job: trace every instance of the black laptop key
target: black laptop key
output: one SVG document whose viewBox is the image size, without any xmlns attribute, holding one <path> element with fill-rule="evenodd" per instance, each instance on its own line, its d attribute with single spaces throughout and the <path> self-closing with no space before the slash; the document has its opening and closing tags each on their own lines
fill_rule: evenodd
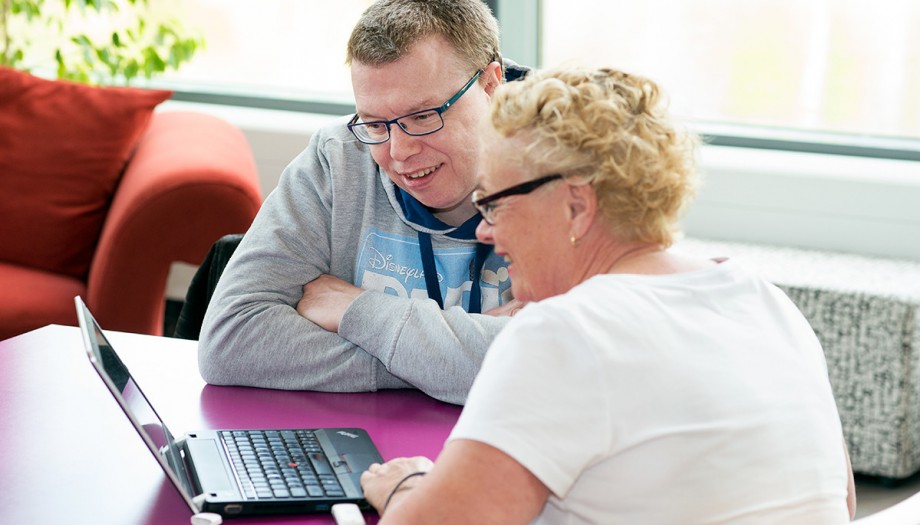
<svg viewBox="0 0 920 525">
<path fill-rule="evenodd" d="M 344 492 L 341 487 L 337 479 L 333 477 L 322 476 L 321 479 L 322 486 L 326 494 L 329 496 L 339 497 L 344 496 Z"/>
<path fill-rule="evenodd" d="M 311 473 L 312 474 L 306 475 L 302 474 L 302 478 L 304 482 L 304 484 L 309 485 L 320 485 L 319 481 L 317 477 Z"/>
<path fill-rule="evenodd" d="M 339 488 L 339 483 L 337 479 L 333 477 L 325 476 L 321 476 L 320 479 L 321 483 L 327 490 L 331 488 Z"/>
</svg>

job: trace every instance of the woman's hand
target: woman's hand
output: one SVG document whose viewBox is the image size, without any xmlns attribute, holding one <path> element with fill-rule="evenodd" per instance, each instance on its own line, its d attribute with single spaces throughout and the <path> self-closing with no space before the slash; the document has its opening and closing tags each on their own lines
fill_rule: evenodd
<svg viewBox="0 0 920 525">
<path fill-rule="evenodd" d="M 391 504 L 405 491 L 411 488 L 421 481 L 422 476 L 416 476 L 405 481 L 400 485 L 396 493 L 391 495 L 397 484 L 407 476 L 416 472 L 428 472 L 434 464 L 427 458 L 419 456 L 410 458 L 397 458 L 382 464 L 373 463 L 361 476 L 360 481 L 366 498 L 381 516 L 389 498 Z"/>
<path fill-rule="evenodd" d="M 504 304 L 486 311 L 483 314 L 495 316 L 514 316 L 520 309 L 524 307 L 527 303 L 514 299 Z"/>
<path fill-rule="evenodd" d="M 364 291 L 343 280 L 333 276 L 324 274 L 303 286 L 303 296 L 297 305 L 296 310 L 303 317 L 313 322 L 328 331 L 337 333 L 343 315 L 354 299 Z"/>
</svg>

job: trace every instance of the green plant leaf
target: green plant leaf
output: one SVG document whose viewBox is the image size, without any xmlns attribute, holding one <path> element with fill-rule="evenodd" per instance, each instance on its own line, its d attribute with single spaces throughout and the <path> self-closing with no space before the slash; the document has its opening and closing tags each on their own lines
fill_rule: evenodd
<svg viewBox="0 0 920 525">
<path fill-rule="evenodd" d="M 122 71 L 123 76 L 124 75 L 126 83 L 130 83 L 131 80 L 136 77 L 139 71 L 140 66 L 136 60 L 130 60 Z"/>
<path fill-rule="evenodd" d="M 92 43 L 86 35 L 82 34 L 78 34 L 71 37 L 71 41 L 83 47 L 92 47 Z"/>
<path fill-rule="evenodd" d="M 57 66 L 56 76 L 59 78 L 63 78 L 66 72 L 66 65 L 65 65 L 62 53 L 59 48 L 55 53 L 55 59 Z"/>
<path fill-rule="evenodd" d="M 0 64 L 12 63 L 23 69 L 25 61 L 40 67 L 56 67 L 58 77 L 80 81 L 111 82 L 116 81 L 128 83 L 139 75 L 149 78 L 170 69 L 177 69 L 189 61 L 205 43 L 199 36 L 191 34 L 175 19 L 159 22 L 162 17 L 150 17 L 150 11 L 160 4 L 147 0 L 0 0 L 0 5 L 8 6 L 7 14 L 16 19 L 17 27 L 26 27 L 22 35 L 18 34 L 4 45 L 5 27 L 0 15 Z M 112 23 L 101 32 L 109 37 L 98 41 L 82 28 L 81 20 L 91 17 L 94 25 Z M 48 47 L 46 34 L 48 30 L 59 34 L 51 45 L 51 55 L 40 56 L 38 49 Z M 30 44 L 34 34 L 41 34 L 42 46 Z M 115 17 L 100 16 L 96 13 L 116 13 L 120 13 L 117 23 Z M 125 17 L 130 18 L 126 26 L 121 20 Z"/>
</svg>

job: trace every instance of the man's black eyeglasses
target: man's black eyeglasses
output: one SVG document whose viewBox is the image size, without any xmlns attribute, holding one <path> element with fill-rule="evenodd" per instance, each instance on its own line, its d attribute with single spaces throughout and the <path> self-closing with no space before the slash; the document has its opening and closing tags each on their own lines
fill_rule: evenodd
<svg viewBox="0 0 920 525">
<path fill-rule="evenodd" d="M 440 107 L 422 110 L 398 117 L 391 120 L 383 120 L 364 122 L 359 122 L 358 114 L 346 125 L 359 141 L 370 145 L 386 143 L 390 138 L 390 126 L 395 123 L 402 131 L 411 136 L 425 136 L 436 132 L 444 127 L 442 114 L 461 98 L 463 94 L 468 91 L 484 71 L 479 69 L 463 87 Z"/>
<path fill-rule="evenodd" d="M 544 185 L 555 180 L 565 178 L 560 174 L 552 174 L 530 181 L 516 185 L 490 195 L 484 196 L 478 189 L 472 193 L 472 203 L 480 213 L 487 224 L 494 225 L 494 212 L 497 206 L 496 201 L 505 197 L 516 195 L 525 195 L 530 193 Z"/>
</svg>

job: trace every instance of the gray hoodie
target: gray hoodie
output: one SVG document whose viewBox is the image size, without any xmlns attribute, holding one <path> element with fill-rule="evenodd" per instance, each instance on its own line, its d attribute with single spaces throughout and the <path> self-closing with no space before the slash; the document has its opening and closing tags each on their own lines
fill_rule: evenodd
<svg viewBox="0 0 920 525">
<path fill-rule="evenodd" d="M 413 198 L 395 186 L 372 159 L 368 146 L 358 142 L 345 126 L 348 119 L 342 118 L 315 133 L 307 149 L 288 166 L 225 269 L 204 317 L 199 346 L 199 366 L 205 381 L 215 384 L 345 392 L 415 387 L 436 398 L 453 403 L 463 403 L 487 349 L 508 318 L 468 313 L 478 246 L 472 234 L 478 217 L 459 228 L 448 227 L 429 214 Z M 295 308 L 302 295 L 302 286 L 322 274 L 331 274 L 366 290 L 351 304 L 341 321 L 338 334 L 328 332 L 298 315 Z M 485 256 L 480 275 L 481 312 L 512 299 L 505 261 L 480 247 L 479 261 Z M 419 245 L 419 231 L 430 234 L 444 310 L 428 296 Z"/>
</svg>

